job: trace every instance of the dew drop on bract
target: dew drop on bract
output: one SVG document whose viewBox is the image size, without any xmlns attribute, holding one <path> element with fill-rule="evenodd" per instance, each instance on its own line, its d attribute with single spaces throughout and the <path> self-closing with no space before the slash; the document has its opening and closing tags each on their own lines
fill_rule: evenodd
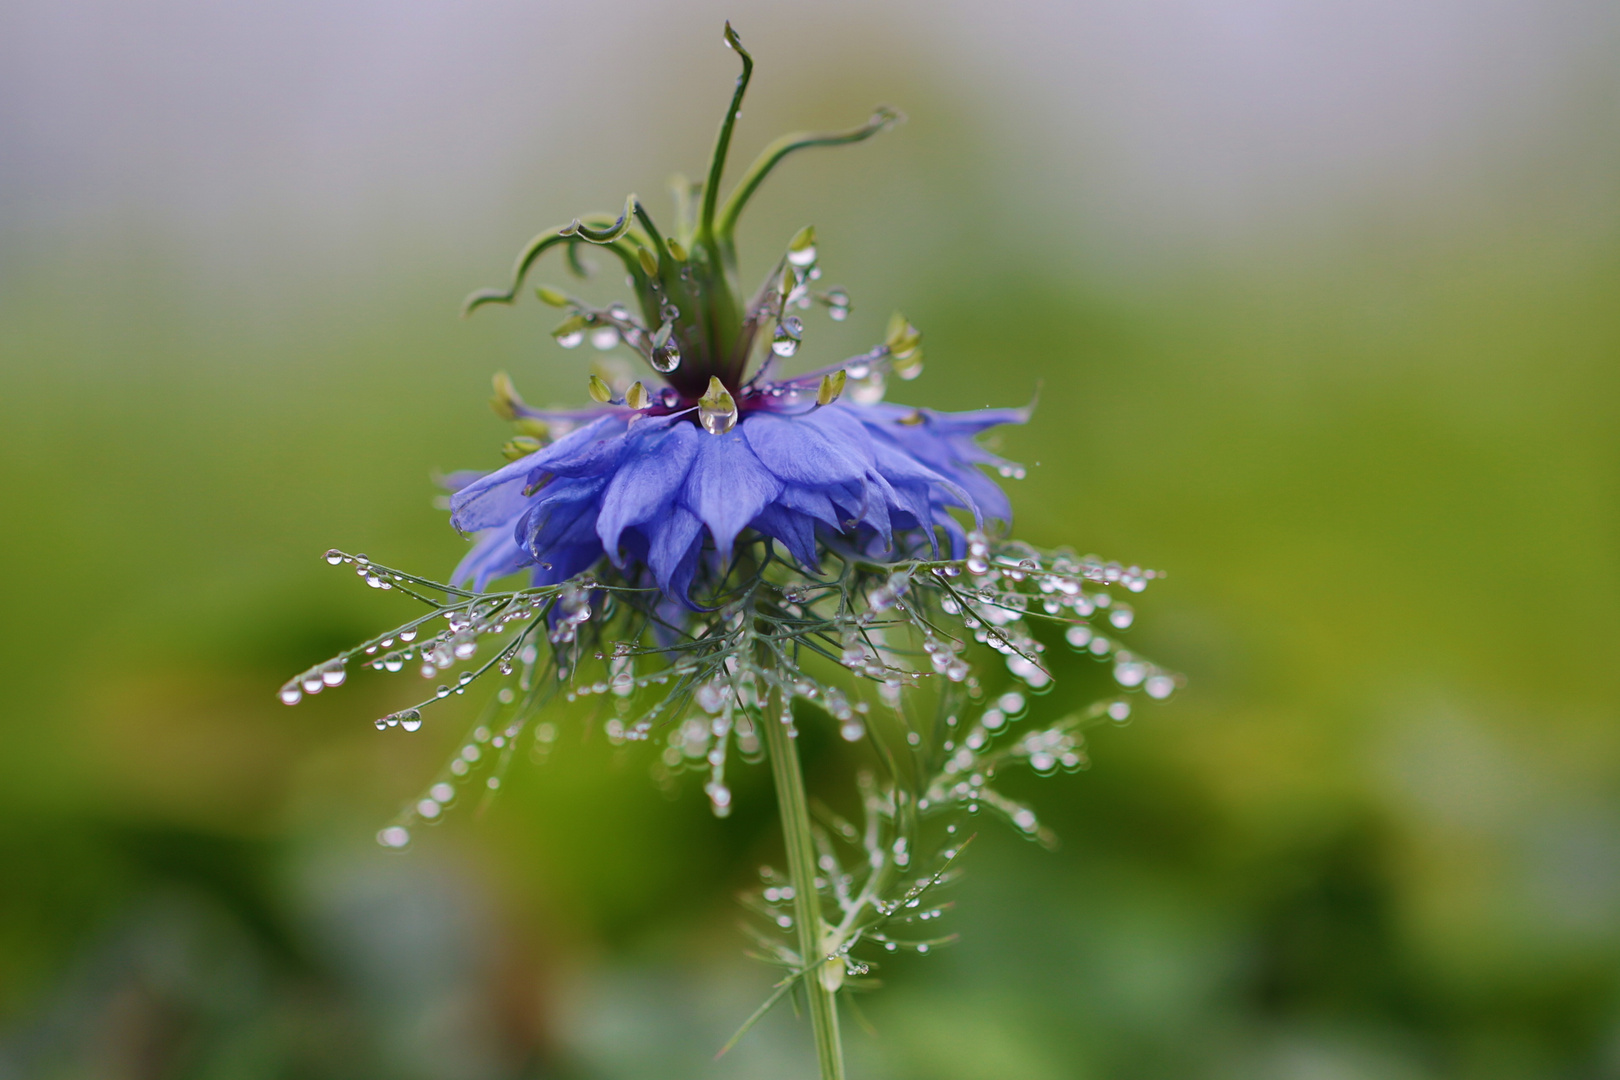
<svg viewBox="0 0 1620 1080">
<path fill-rule="evenodd" d="M 785 358 L 793 356 L 799 346 L 800 341 L 799 336 L 790 331 L 786 323 L 777 326 L 772 339 L 772 351 L 778 356 Z M 791 322 L 797 322 L 794 318 Z"/>
<path fill-rule="evenodd" d="M 651 361 L 653 367 L 658 371 L 666 374 L 672 372 L 678 368 L 681 362 L 682 355 L 676 342 L 672 337 L 666 344 L 653 350 Z"/>
<path fill-rule="evenodd" d="M 704 430 L 711 434 L 724 434 L 730 431 L 735 425 L 738 413 L 734 400 L 728 396 L 722 404 L 712 405 L 705 401 L 700 401 L 699 410 L 699 418 Z"/>
</svg>

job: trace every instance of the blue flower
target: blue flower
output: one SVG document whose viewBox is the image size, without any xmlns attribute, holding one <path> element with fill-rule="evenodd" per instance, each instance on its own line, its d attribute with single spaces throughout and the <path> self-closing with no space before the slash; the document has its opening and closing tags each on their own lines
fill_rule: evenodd
<svg viewBox="0 0 1620 1080">
<path fill-rule="evenodd" d="M 732 428 L 713 434 L 697 422 L 696 409 L 605 407 L 553 443 L 460 487 L 451 498 L 453 525 L 480 538 L 455 571 L 455 579 L 481 590 L 494 579 L 531 567 L 536 584 L 560 583 L 605 559 L 633 578 L 644 568 L 668 596 L 684 600 L 706 556 L 723 565 L 744 529 L 771 538 L 808 571 L 819 567 L 818 545 L 843 545 L 876 559 L 938 549 L 941 533 L 953 557 L 961 557 L 967 538 L 952 509 L 967 512 L 978 527 L 1011 520 L 1007 496 L 979 467 L 1012 468 L 977 444 L 975 436 L 993 426 L 1026 421 L 1028 409 L 994 409 L 954 414 L 887 404 L 833 403 L 822 407 L 798 405 L 811 377 L 749 388 Z"/>
<path fill-rule="evenodd" d="M 745 295 L 738 280 L 735 229 L 743 210 L 774 168 L 799 150 L 860 143 L 903 119 L 882 106 L 864 124 L 842 131 L 785 136 L 766 147 L 724 199 L 719 186 L 753 61 L 728 25 L 725 38 L 745 64 L 717 137 L 705 182 L 677 189 L 677 229 L 663 231 L 633 194 L 619 215 L 591 214 L 536 235 L 518 255 L 509 285 L 469 295 L 463 311 L 515 302 L 531 269 L 549 250 L 565 251 L 574 274 L 590 272 L 579 251 L 591 247 L 621 261 L 634 300 L 600 309 L 547 285 L 536 289 L 540 301 L 571 313 L 552 333 L 564 348 L 625 346 L 664 380 L 655 391 L 637 381 L 618 396 L 600 376 L 591 376 L 591 394 L 604 407 L 580 413 L 541 412 L 525 406 L 502 375 L 497 378 L 496 411 L 526 430 L 508 446 L 512 464 L 482 477 L 453 478 L 452 523 L 479 538 L 454 575 L 481 590 L 494 579 L 531 567 L 536 584 L 556 584 L 607 560 L 630 580 L 655 582 L 667 597 L 685 601 L 703 568 L 723 569 L 746 529 L 770 539 L 806 570 L 816 570 L 821 552 L 834 547 L 881 560 L 939 551 L 942 539 L 954 558 L 968 547 L 960 512 L 980 527 L 1011 518 L 1006 496 L 979 466 L 1015 470 L 977 445 L 975 436 L 992 426 L 1026 421 L 1028 410 L 1008 409 L 952 414 L 881 403 L 884 377 L 914 378 L 922 368 L 921 334 L 896 313 L 883 344 L 837 368 L 773 381 L 770 364 L 795 354 L 805 327 L 795 312 L 821 303 L 837 321 L 850 311 L 847 292 L 821 289 L 814 228 L 801 228 L 758 289 Z M 759 351 L 768 359 L 751 378 L 748 361 Z M 853 403 L 839 400 L 848 381 L 858 388 Z"/>
</svg>

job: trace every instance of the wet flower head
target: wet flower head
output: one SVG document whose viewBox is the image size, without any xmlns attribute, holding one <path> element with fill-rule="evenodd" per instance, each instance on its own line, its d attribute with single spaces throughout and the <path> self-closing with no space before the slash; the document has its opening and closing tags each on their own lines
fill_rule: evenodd
<svg viewBox="0 0 1620 1080">
<path fill-rule="evenodd" d="M 805 331 L 800 313 L 820 304 L 834 320 L 846 318 L 851 303 L 843 289 L 823 289 L 814 229 L 807 226 L 791 238 L 767 278 L 746 298 L 737 281 L 735 231 L 742 212 L 771 171 L 796 150 L 860 142 L 899 120 L 897 112 L 879 108 L 867 123 L 843 132 L 784 136 L 765 149 L 722 201 L 720 194 L 734 123 L 752 73 L 752 59 L 728 25 L 725 38 L 744 63 L 703 184 L 676 180 L 674 231 L 665 233 L 634 194 L 617 217 L 589 216 L 535 237 L 518 258 L 510 288 L 473 293 L 465 309 L 514 301 L 531 269 L 546 252 L 559 248 L 577 269 L 581 247 L 600 246 L 622 262 L 634 301 L 596 309 L 554 287 L 537 288 L 538 299 L 567 312 L 553 334 L 564 347 L 629 348 L 647 366 L 643 379 L 616 387 L 594 374 L 587 385 L 596 407 L 573 411 L 544 411 L 527 406 L 505 375 L 498 377 L 495 409 L 522 429 L 508 447 L 511 464 L 486 476 L 453 478 L 452 523 L 481 537 L 454 577 L 477 587 L 531 566 L 536 583 L 560 582 L 604 560 L 632 576 L 646 575 L 668 596 L 685 600 L 697 579 L 726 565 L 744 529 L 772 539 L 807 571 L 820 567 L 819 549 L 837 543 L 877 558 L 945 547 L 958 556 L 966 550 L 962 517 L 977 527 L 1010 519 L 1007 499 L 979 466 L 1015 469 L 978 446 L 973 437 L 991 426 L 1027 420 L 1024 409 L 955 414 L 883 404 L 887 378 L 914 379 L 922 370 L 921 334 L 902 316 L 894 316 L 883 342 L 861 356 L 805 374 L 780 377 L 776 366 L 796 354 Z"/>
<path fill-rule="evenodd" d="M 614 744 L 654 743 L 654 778 L 673 791 L 692 772 L 719 817 L 732 812 L 728 768 L 768 760 L 784 824 L 786 874 L 768 868 L 745 901 L 761 918 L 760 953 L 786 972 L 756 1018 L 789 991 L 805 995 L 825 1079 L 842 1076 L 835 996 L 864 979 L 886 951 L 926 952 L 951 938 L 933 931 L 945 908 L 936 901 L 969 838 L 961 823 L 985 811 L 1042 844 L 1054 840 L 1032 808 L 998 789 L 999 773 L 1024 767 L 1042 776 L 1086 767 L 1085 729 L 1131 717 L 1134 696 L 1165 700 L 1182 679 L 1122 643 L 1136 620 L 1131 600 L 1161 573 L 1063 549 L 1046 552 L 1005 537 L 1012 509 L 998 481 L 1023 474 L 977 442 L 988 428 L 1028 421 L 1026 407 L 949 413 L 884 400 L 890 379 L 914 380 L 924 364 L 919 330 L 898 313 L 869 352 L 800 375 L 781 372 L 805 338 L 803 315 L 819 304 L 834 321 L 850 313 L 845 291 L 822 286 L 816 234 L 807 226 L 788 240 L 766 280 L 745 295 L 737 279 L 736 224 L 775 166 L 798 150 L 862 142 L 900 118 L 887 108 L 846 132 L 789 135 L 768 146 L 721 199 L 724 164 L 754 63 L 728 24 L 724 37 L 743 65 L 702 183 L 677 182 L 673 229 L 664 232 L 634 194 L 619 215 L 591 215 L 537 235 L 520 254 L 507 289 L 474 292 L 464 309 L 512 303 L 548 251 L 583 276 L 585 248 L 601 248 L 622 264 L 631 296 L 600 308 L 546 284 L 535 295 L 563 315 L 553 333 L 560 346 L 631 350 L 647 368 L 640 379 L 591 372 L 582 409 L 531 408 L 505 374 L 495 376 L 494 410 L 515 426 L 503 468 L 449 477 L 451 524 L 476 540 L 446 583 L 333 549 L 326 560 L 425 604 L 426 612 L 295 676 L 279 692 L 287 705 L 345 682 L 352 665 L 380 672 L 416 671 L 436 688 L 375 722 L 379 731 L 418 732 L 435 704 L 494 686 L 447 765 L 377 838 L 399 849 L 475 790 L 497 791 L 519 748 L 541 760 L 563 745 L 568 726 L 596 722 Z M 826 722 L 860 754 L 841 801 L 855 813 L 811 822 L 796 747 L 800 724 Z M 1113 688 L 1079 706 L 1040 703 L 1061 670 L 1100 665 Z"/>
</svg>

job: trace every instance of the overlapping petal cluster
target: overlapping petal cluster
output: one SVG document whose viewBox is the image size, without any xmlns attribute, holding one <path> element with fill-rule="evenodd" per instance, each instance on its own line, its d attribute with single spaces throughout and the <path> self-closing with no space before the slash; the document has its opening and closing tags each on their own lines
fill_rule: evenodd
<svg viewBox="0 0 1620 1080">
<path fill-rule="evenodd" d="M 689 411 L 657 415 L 611 406 L 549 445 L 460 487 L 451 498 L 452 524 L 480 536 L 455 573 L 481 590 L 492 580 L 531 567 L 536 584 L 560 583 L 605 559 L 631 577 L 648 575 L 669 597 L 685 600 L 704 559 L 728 561 L 738 535 L 749 528 L 779 543 L 802 567 L 815 570 L 821 545 L 836 544 L 879 558 L 946 546 L 956 558 L 966 549 L 964 528 L 951 511 L 962 511 L 980 526 L 1011 519 L 1007 497 L 980 466 L 1008 467 L 975 440 L 987 428 L 1027 420 L 1024 408 L 948 413 L 883 403 L 864 405 L 840 401 L 823 407 L 745 410 L 730 431 L 711 435 Z"/>
</svg>

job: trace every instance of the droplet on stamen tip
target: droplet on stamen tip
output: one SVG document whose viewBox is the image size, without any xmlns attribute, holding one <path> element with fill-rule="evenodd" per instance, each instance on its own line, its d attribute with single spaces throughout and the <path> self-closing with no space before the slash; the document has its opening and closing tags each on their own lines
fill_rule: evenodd
<svg viewBox="0 0 1620 1080">
<path fill-rule="evenodd" d="M 799 346 L 802 335 L 802 322 L 796 317 L 789 317 L 778 324 L 774 332 L 772 342 L 772 351 L 778 356 L 785 358 L 793 356 Z"/>
<path fill-rule="evenodd" d="M 699 402 L 699 419 L 703 427 L 708 433 L 716 435 L 724 434 L 732 430 L 737 421 L 738 411 L 735 400 L 718 378 L 711 376 L 708 388 Z"/>
</svg>

